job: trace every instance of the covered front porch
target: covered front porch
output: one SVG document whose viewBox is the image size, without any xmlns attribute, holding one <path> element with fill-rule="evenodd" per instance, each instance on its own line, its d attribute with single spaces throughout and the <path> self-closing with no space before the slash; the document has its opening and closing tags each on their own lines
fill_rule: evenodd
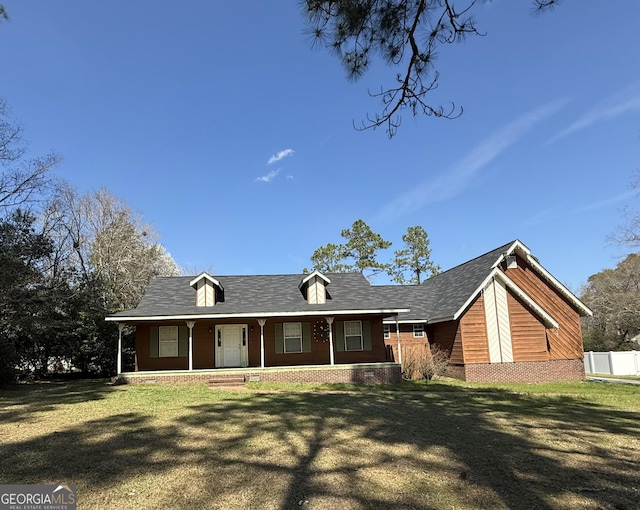
<svg viewBox="0 0 640 510">
<path fill-rule="evenodd" d="M 123 374 L 122 336 L 126 325 L 135 327 L 135 360 L 134 371 L 127 371 L 126 375 L 138 373 L 162 374 L 166 372 L 185 377 L 191 372 L 201 375 L 207 371 L 239 370 L 243 373 L 257 370 L 276 369 L 273 374 L 284 368 L 295 369 L 303 367 L 310 371 L 322 368 L 377 364 L 395 361 L 386 346 L 383 338 L 382 319 L 389 314 L 379 312 L 370 314 L 327 316 L 235 317 L 168 317 L 118 322 L 117 375 Z"/>
<path fill-rule="evenodd" d="M 184 370 L 161 370 L 125 372 L 118 375 L 118 380 L 125 383 L 140 384 L 210 383 L 217 382 L 225 378 L 236 380 L 241 377 L 244 382 L 317 383 L 372 384 L 393 384 L 401 382 L 401 364 L 390 362 L 380 362 L 378 363 L 359 363 L 332 365 L 310 365 L 296 366 L 229 368 Z"/>
</svg>

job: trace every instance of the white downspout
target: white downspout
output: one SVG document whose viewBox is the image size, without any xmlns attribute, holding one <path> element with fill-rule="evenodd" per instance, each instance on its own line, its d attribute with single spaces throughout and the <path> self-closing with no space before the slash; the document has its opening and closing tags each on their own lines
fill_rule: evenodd
<svg viewBox="0 0 640 510">
<path fill-rule="evenodd" d="M 117 375 L 120 375 L 122 372 L 122 332 L 125 326 L 126 325 L 122 323 L 118 323 L 118 330 L 119 334 L 118 338 L 117 357 Z"/>
<path fill-rule="evenodd" d="M 265 368 L 265 360 L 264 337 L 264 326 L 266 323 L 266 319 L 258 319 L 257 321 L 260 327 L 260 350 L 261 368 Z"/>
<path fill-rule="evenodd" d="M 327 322 L 329 326 L 329 339 L 330 361 L 330 365 L 334 365 L 335 364 L 334 353 L 333 344 L 332 325 L 334 321 L 334 317 L 324 317 Z"/>
<path fill-rule="evenodd" d="M 395 316 L 396 332 L 397 342 L 398 358 L 398 362 L 402 367 L 402 354 L 400 336 L 398 317 L 398 315 Z"/>
<path fill-rule="evenodd" d="M 186 321 L 186 324 L 189 329 L 188 350 L 188 370 L 191 371 L 193 370 L 193 328 L 195 324 L 195 321 Z"/>
</svg>

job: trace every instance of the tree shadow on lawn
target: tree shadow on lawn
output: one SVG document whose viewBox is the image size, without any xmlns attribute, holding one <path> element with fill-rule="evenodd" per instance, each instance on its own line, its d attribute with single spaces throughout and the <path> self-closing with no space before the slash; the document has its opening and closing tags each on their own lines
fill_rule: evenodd
<svg viewBox="0 0 640 510">
<path fill-rule="evenodd" d="M 253 395 L 250 402 L 240 401 L 192 406 L 194 414 L 183 419 L 183 423 L 198 427 L 219 423 L 237 426 L 243 434 L 228 438 L 211 447 L 212 457 L 240 466 L 258 479 L 274 472 L 289 479 L 280 509 L 294 508 L 306 501 L 323 501 L 329 506 L 361 508 L 408 508 L 439 509 L 449 507 L 478 508 L 582 508 L 585 504 L 594 508 L 638 509 L 640 481 L 637 469 L 637 457 L 640 453 L 640 414 L 610 409 L 571 397 L 530 396 L 514 394 L 504 391 L 487 395 L 469 391 L 452 395 L 336 394 Z M 628 438 L 633 447 L 628 452 L 619 445 L 599 444 L 603 434 Z M 273 458 L 273 448 L 288 452 L 290 463 Z M 438 492 L 443 489 L 452 493 L 444 501 Z M 262 450 L 258 446 L 265 439 L 273 443 Z M 211 494 L 217 490 L 213 481 L 205 493 Z M 257 452 L 247 451 L 246 444 L 256 444 Z M 258 507 L 265 506 L 263 498 L 251 502 Z M 376 477 L 380 478 L 381 487 L 376 487 Z"/>
<path fill-rule="evenodd" d="M 281 393 L 277 394 L 211 394 L 211 400 L 178 408 L 177 413 L 155 418 L 137 413 L 122 413 L 89 421 L 22 441 L 0 443 L 0 480 L 4 483 L 75 483 L 107 505 L 115 501 L 133 508 L 145 505 L 112 496 L 137 476 L 152 476 L 155 481 L 146 507 L 235 508 L 386 508 L 393 509 L 492 508 L 530 509 L 569 508 L 636 509 L 640 486 L 636 464 L 640 438 L 640 413 L 618 411 L 571 397 L 527 396 L 506 392 L 486 394 L 469 391 L 446 395 Z M 615 436 L 615 444 L 599 444 L 602 435 Z M 550 430 L 557 441 L 546 440 Z M 628 439 L 627 450 L 618 443 Z"/>
<path fill-rule="evenodd" d="M 0 422 L 16 422 L 30 420 L 33 412 L 47 412 L 63 405 L 71 405 L 83 402 L 101 400 L 115 388 L 105 380 L 88 381 L 52 381 L 7 385 L 0 388 Z"/>
<path fill-rule="evenodd" d="M 171 465 L 173 452 L 180 452 L 182 448 L 176 443 L 179 439 L 179 426 L 159 427 L 150 425 L 149 419 L 134 413 L 124 413 L 85 422 L 79 425 L 22 441 L 0 446 L 0 473 L 5 483 L 29 484 L 34 483 L 75 483 L 96 488 L 115 485 L 140 470 L 157 469 L 161 471 Z"/>
</svg>

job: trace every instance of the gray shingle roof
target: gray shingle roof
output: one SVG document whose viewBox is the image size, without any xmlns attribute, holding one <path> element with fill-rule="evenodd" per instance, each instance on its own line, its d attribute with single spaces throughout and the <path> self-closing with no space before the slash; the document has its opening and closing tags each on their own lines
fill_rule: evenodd
<svg viewBox="0 0 640 510">
<path fill-rule="evenodd" d="M 498 259 L 516 241 L 513 241 L 462 264 L 437 275 L 427 280 L 422 284 L 429 298 L 429 311 L 427 319 L 431 320 L 453 316 L 464 304 L 492 270 L 492 266 Z"/>
<path fill-rule="evenodd" d="M 328 274 L 331 283 L 327 288 L 327 300 L 325 304 L 308 304 L 298 286 L 304 275 L 215 276 L 224 289 L 224 299 L 211 307 L 196 307 L 196 292 L 188 283 L 194 278 L 190 276 L 174 277 L 158 277 L 153 280 L 149 289 L 136 309 L 114 314 L 110 317 L 143 317 L 166 316 L 201 315 L 269 314 L 298 313 L 313 311 L 331 311 L 360 310 L 369 311 L 394 308 L 407 308 L 400 303 L 385 299 L 360 273 L 348 273 L 344 274 Z"/>
<path fill-rule="evenodd" d="M 396 285 L 372 286 L 361 273 L 343 273 L 327 274 L 332 283 L 327 287 L 327 300 L 325 304 L 308 304 L 298 286 L 304 275 L 215 276 L 224 289 L 223 300 L 210 307 L 196 307 L 196 291 L 189 285 L 194 276 L 156 277 L 136 309 L 110 315 L 114 319 L 121 317 L 141 317 L 197 315 L 286 314 L 298 315 L 306 312 L 359 310 L 368 311 L 411 308 L 409 312 L 399 313 L 400 321 L 425 321 L 452 317 L 466 302 L 492 270 L 492 266 L 513 243 L 513 241 L 428 279 L 420 285 L 406 286 Z"/>
<path fill-rule="evenodd" d="M 421 284 L 416 286 L 388 286 L 380 287 L 381 291 L 387 296 L 403 303 L 410 308 L 410 312 L 399 314 L 399 321 L 427 321 L 452 317 L 466 302 L 492 270 L 492 266 L 505 251 L 514 243 L 510 242 L 480 256 L 432 277 Z"/>
</svg>

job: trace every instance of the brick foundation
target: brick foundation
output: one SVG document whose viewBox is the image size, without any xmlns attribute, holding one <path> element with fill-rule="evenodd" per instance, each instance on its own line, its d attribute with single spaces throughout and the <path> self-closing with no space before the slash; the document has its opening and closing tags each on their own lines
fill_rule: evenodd
<svg viewBox="0 0 640 510">
<path fill-rule="evenodd" d="M 520 382 L 529 383 L 548 382 L 571 381 L 584 380 L 585 376 L 583 359 L 573 360 L 555 360 L 535 362 L 495 363 L 469 364 L 462 366 L 452 366 L 450 371 L 447 375 L 471 382 Z"/>
<path fill-rule="evenodd" d="M 244 381 L 292 383 L 340 383 L 363 384 L 393 384 L 401 382 L 401 370 L 400 365 L 393 363 L 378 363 L 374 364 L 360 364 L 325 366 L 288 367 L 231 369 L 183 371 L 152 371 L 125 373 L 120 375 L 118 381 L 126 383 L 152 383 L 165 384 L 188 383 L 208 383 L 214 380 L 219 383 L 225 379 L 236 380 L 240 377 L 244 377 Z"/>
</svg>

